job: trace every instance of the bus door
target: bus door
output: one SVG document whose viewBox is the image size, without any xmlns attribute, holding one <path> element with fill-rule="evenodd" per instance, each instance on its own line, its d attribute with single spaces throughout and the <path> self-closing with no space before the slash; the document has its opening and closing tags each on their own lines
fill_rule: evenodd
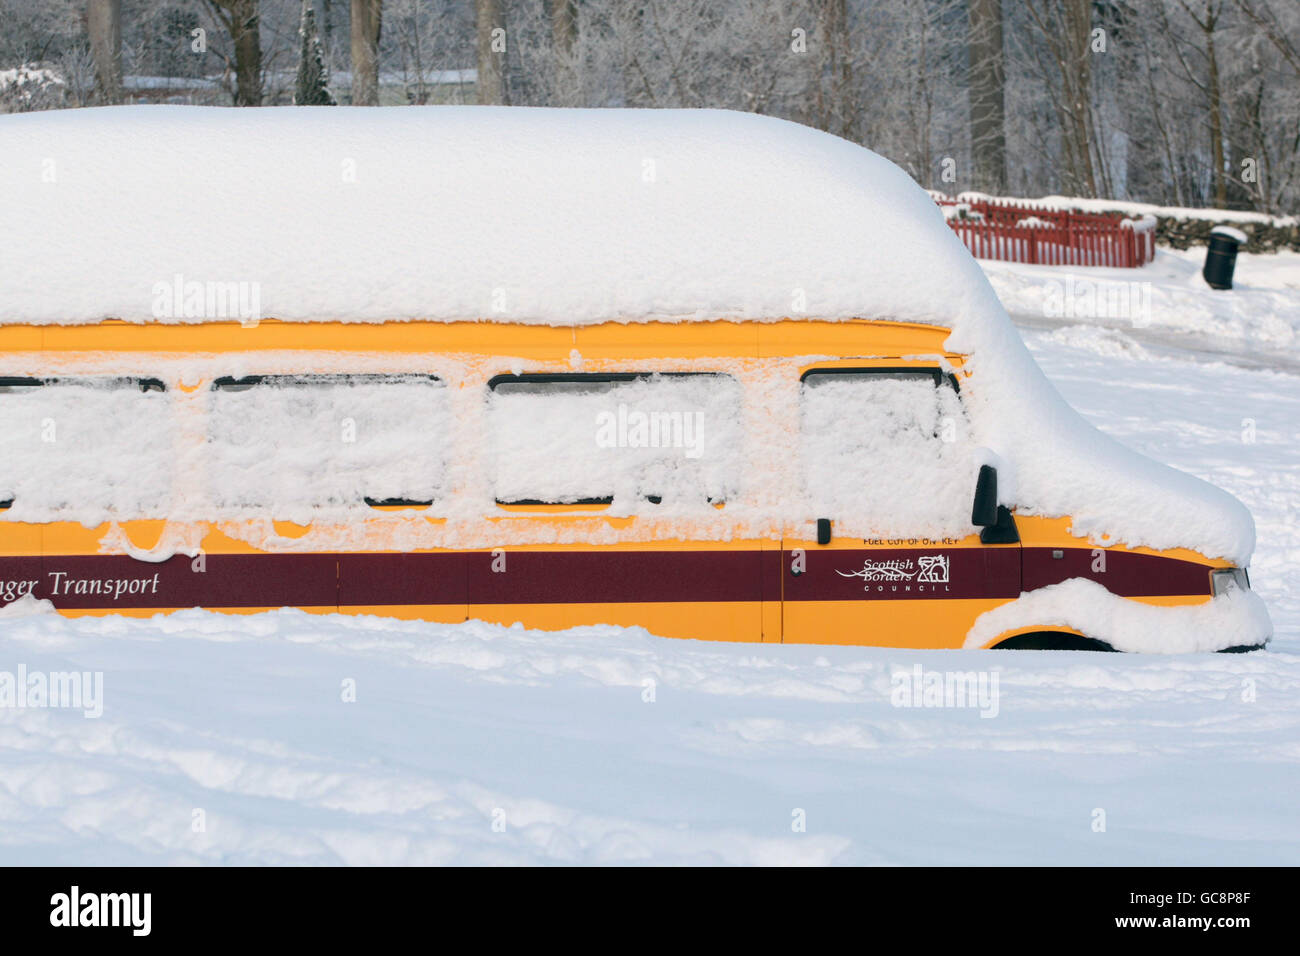
<svg viewBox="0 0 1300 956">
<path fill-rule="evenodd" d="M 1012 534 L 983 534 L 970 523 L 978 467 L 955 379 L 936 366 L 813 367 L 803 375 L 800 392 L 800 450 L 804 487 L 812 511 L 804 532 L 782 539 L 783 635 L 785 642 L 833 643 L 909 647 L 959 647 L 978 614 L 1020 594 L 1020 546 Z"/>
</svg>

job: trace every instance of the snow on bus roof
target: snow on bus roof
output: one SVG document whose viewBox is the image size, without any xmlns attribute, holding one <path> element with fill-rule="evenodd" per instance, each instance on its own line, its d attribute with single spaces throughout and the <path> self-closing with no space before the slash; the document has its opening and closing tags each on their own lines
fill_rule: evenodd
<svg viewBox="0 0 1300 956">
<path fill-rule="evenodd" d="M 1246 564 L 1254 547 L 1254 521 L 1240 501 L 1204 481 L 1154 462 L 1098 432 L 1068 405 L 1037 367 L 981 271 L 928 195 L 897 167 L 861 146 L 783 120 L 726 111 L 572 110 L 476 107 L 226 109 L 148 106 L 74 110 L 0 117 L 0 205 L 17 235 L 0 258 L 0 323 L 88 323 L 111 317 L 134 321 L 196 321 L 168 291 L 192 283 L 246 283 L 258 299 L 259 315 L 287 320 L 489 320 L 553 324 L 722 318 L 872 318 L 948 327 L 947 349 L 965 354 L 979 386 L 963 391 L 980 457 L 998 466 L 1000 499 L 1026 513 L 1070 517 L 1074 533 L 1111 543 L 1192 550 Z"/>
<path fill-rule="evenodd" d="M 481 319 L 557 324 L 692 318 L 872 317 L 948 325 L 953 301 L 987 285 L 928 197 L 893 163 L 837 137 L 767 116 L 716 110 L 602 110 L 454 107 L 236 109 L 203 107 L 137 106 L 12 115 L 0 119 L 0 207 L 24 235 L 0 261 L 0 322 L 186 321 L 183 308 L 158 308 L 157 284 L 240 282 L 256 288 L 261 317 L 295 320 Z"/>
</svg>

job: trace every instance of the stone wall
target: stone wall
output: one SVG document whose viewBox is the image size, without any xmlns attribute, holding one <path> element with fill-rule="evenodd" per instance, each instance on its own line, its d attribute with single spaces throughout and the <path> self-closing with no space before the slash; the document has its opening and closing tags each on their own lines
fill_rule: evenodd
<svg viewBox="0 0 1300 956">
<path fill-rule="evenodd" d="M 1251 252 L 1275 252 L 1283 248 L 1300 252 L 1300 223 L 1277 220 L 1270 222 L 1234 220 L 1229 212 L 1225 212 L 1223 218 L 1217 221 L 1199 218 L 1181 218 L 1169 216 L 1157 216 L 1156 236 L 1157 244 L 1180 249 L 1207 245 L 1211 230 L 1217 225 L 1229 225 L 1247 234 L 1248 242 L 1242 249 Z"/>
</svg>

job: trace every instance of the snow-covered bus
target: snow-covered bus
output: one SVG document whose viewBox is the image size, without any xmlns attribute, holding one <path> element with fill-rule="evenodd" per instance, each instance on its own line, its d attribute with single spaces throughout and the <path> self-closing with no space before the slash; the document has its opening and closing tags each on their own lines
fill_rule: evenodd
<svg viewBox="0 0 1300 956">
<path fill-rule="evenodd" d="M 1142 457 L 1096 431 L 1064 403 L 1033 362 L 980 271 L 925 193 L 885 159 L 834 137 L 765 117 L 714 111 L 585 111 L 437 107 L 366 110 L 127 108 L 12 117 L 1 200 L 29 225 L 29 237 L 0 269 L 0 603 L 46 599 L 63 614 L 148 614 L 195 606 L 238 613 L 280 607 L 456 621 L 478 619 L 552 629 L 588 624 L 638 625 L 664 636 L 720 640 L 905 646 L 1210 651 L 1261 647 L 1272 627 L 1246 576 L 1254 525 L 1243 505 L 1213 486 Z M 44 157 L 57 157 L 54 183 L 37 182 Z"/>
</svg>

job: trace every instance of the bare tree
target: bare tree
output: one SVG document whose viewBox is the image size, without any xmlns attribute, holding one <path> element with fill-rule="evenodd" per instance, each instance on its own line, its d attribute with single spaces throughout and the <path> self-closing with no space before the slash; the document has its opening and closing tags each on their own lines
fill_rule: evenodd
<svg viewBox="0 0 1300 956">
<path fill-rule="evenodd" d="M 854 95 L 852 43 L 849 24 L 847 0 L 818 0 L 817 21 L 817 36 L 827 78 L 825 84 L 817 84 L 816 93 L 821 128 L 851 139 L 855 138 L 858 100 Z"/>
<path fill-rule="evenodd" d="M 1001 0 L 969 0 L 970 37 L 968 47 L 970 74 L 970 135 L 976 188 L 997 194 L 1006 190 L 1005 81 Z"/>
<path fill-rule="evenodd" d="M 551 30 L 551 37 L 554 59 L 554 84 L 557 91 L 571 89 L 576 86 L 573 75 L 577 69 L 574 53 L 578 32 L 578 14 L 576 0 L 550 0 Z"/>
<path fill-rule="evenodd" d="M 1092 0 L 1028 0 L 1024 7 L 1037 33 L 1026 41 L 1026 46 L 1035 51 L 1033 58 L 1038 66 L 1044 88 L 1055 112 L 1060 138 L 1063 187 L 1079 196 L 1092 197 L 1099 195 L 1095 146 L 1090 37 L 1092 26 Z"/>
<path fill-rule="evenodd" d="M 226 57 L 227 69 L 233 67 L 236 80 L 236 90 L 234 100 L 236 106 L 257 106 L 262 104 L 262 50 L 260 34 L 260 19 L 259 0 L 203 0 L 213 17 L 231 37 L 234 50 L 233 57 Z"/>
<path fill-rule="evenodd" d="M 430 38 L 427 34 L 429 4 L 420 0 L 390 0 L 388 23 L 388 36 L 396 40 L 408 102 L 419 105 L 427 103 L 430 96 L 430 86 L 427 74 L 427 59 L 432 52 L 428 47 Z"/>
<path fill-rule="evenodd" d="M 463 2 L 419 0 L 387 0 L 384 11 L 384 42 L 380 50 L 381 59 L 401 74 L 407 103 L 415 104 L 434 102 L 463 102 L 473 94 L 466 74 L 473 65 L 474 48 L 465 41 L 473 29 L 473 13 Z M 455 71 L 459 78 L 455 81 L 444 71 Z"/>
<path fill-rule="evenodd" d="M 379 105 L 379 47 L 382 12 L 382 0 L 351 0 L 352 104 L 357 105 Z"/>
<path fill-rule="evenodd" d="M 509 99 L 506 78 L 506 39 L 504 14 L 500 0 L 475 0 L 476 23 L 477 77 L 476 87 L 478 104 L 509 104 Z"/>
<path fill-rule="evenodd" d="M 1288 0 L 1236 0 L 1236 9 L 1242 16 L 1242 28 L 1229 33 L 1238 37 L 1226 61 L 1225 90 L 1232 91 L 1226 107 L 1236 113 L 1228 139 L 1233 152 L 1224 169 L 1230 188 L 1246 197 L 1250 206 L 1267 212 L 1282 213 L 1297 209 L 1296 186 L 1300 179 L 1300 5 Z"/>
<path fill-rule="evenodd" d="M 122 67 L 121 0 L 87 0 L 87 28 L 95 69 L 97 99 L 103 103 L 118 103 L 122 101 Z"/>
<path fill-rule="evenodd" d="M 551 0 L 552 39 L 557 56 L 570 56 L 576 39 L 578 21 L 576 0 Z"/>
<path fill-rule="evenodd" d="M 1178 0 L 1180 6 L 1201 33 L 1202 44 L 1197 51 L 1205 66 L 1204 76 L 1189 62 L 1180 45 L 1175 42 L 1174 51 L 1185 78 L 1202 93 L 1205 99 L 1211 162 L 1211 180 L 1215 207 L 1226 208 L 1227 186 L 1225 175 L 1224 132 L 1222 92 L 1216 37 L 1216 32 L 1221 23 L 1222 0 L 1203 0 L 1199 12 L 1184 0 Z"/>
<path fill-rule="evenodd" d="M 1236 0 L 1238 7 L 1272 45 L 1276 47 L 1292 70 L 1300 75 L 1300 30 L 1300 18 L 1293 3 L 1281 8 L 1289 11 L 1292 20 L 1289 28 L 1267 0 Z"/>
</svg>

